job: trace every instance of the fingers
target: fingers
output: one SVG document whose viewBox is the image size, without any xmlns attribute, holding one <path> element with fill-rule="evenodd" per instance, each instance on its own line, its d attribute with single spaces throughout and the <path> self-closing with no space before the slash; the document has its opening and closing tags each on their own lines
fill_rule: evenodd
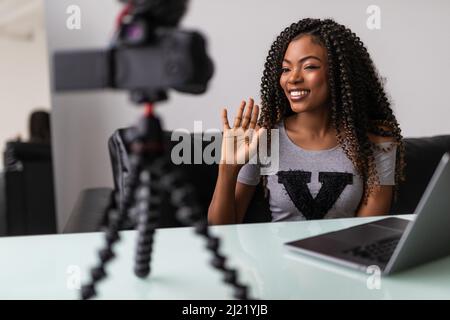
<svg viewBox="0 0 450 320">
<path fill-rule="evenodd" d="M 255 129 L 256 125 L 257 127 L 257 123 L 259 112 L 259 106 L 257 105 L 256 104 L 253 110 L 250 122 L 250 124 L 249 128 L 251 129 Z"/>
<path fill-rule="evenodd" d="M 237 115 L 235 118 L 234 124 L 234 128 L 240 127 L 241 123 L 243 112 L 245 108 L 246 102 L 244 101 L 242 101 L 239 108 Z"/>
<path fill-rule="evenodd" d="M 242 128 L 247 129 L 251 121 L 252 113 L 254 105 L 254 100 L 251 98 L 250 97 L 246 112 L 242 122 Z"/>
<path fill-rule="evenodd" d="M 226 129 L 230 129 L 230 128 L 227 115 L 227 110 L 225 107 L 222 112 L 222 121 L 224 130 Z"/>
<path fill-rule="evenodd" d="M 259 106 L 255 105 L 253 98 L 249 98 L 248 104 L 243 100 L 240 105 L 236 116 L 233 125 L 233 129 L 241 128 L 245 130 L 249 128 L 251 129 L 255 129 L 257 122 L 259 114 Z M 222 122 L 225 129 L 231 129 L 228 121 L 227 113 L 227 109 L 223 109 L 222 114 Z M 247 105 L 247 111 L 245 109 Z M 245 115 L 244 113 L 245 110 Z"/>
</svg>

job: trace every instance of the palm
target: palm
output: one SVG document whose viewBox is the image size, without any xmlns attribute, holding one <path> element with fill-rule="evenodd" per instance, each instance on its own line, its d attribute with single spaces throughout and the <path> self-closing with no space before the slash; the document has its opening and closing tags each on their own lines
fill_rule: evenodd
<svg viewBox="0 0 450 320">
<path fill-rule="evenodd" d="M 246 105 L 245 101 L 242 102 L 236 116 L 233 128 L 230 128 L 228 121 L 226 108 L 223 112 L 223 135 L 222 150 L 221 163 L 242 165 L 246 163 L 256 154 L 259 128 L 256 128 L 256 124 L 259 112 L 259 107 L 253 103 L 253 99 L 250 99 L 247 109 L 243 118 L 244 110 Z"/>
</svg>

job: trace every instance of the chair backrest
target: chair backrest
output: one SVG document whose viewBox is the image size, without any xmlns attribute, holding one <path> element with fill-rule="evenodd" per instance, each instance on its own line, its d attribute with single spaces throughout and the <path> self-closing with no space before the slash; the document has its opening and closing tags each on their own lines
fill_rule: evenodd
<svg viewBox="0 0 450 320">
<path fill-rule="evenodd" d="M 420 138 L 407 138 L 404 140 L 405 146 L 405 181 L 399 185 L 399 191 L 397 200 L 392 204 L 390 212 L 393 214 L 406 214 L 413 213 L 435 170 L 444 153 L 450 151 L 450 135 L 443 135 L 439 136 Z"/>
<path fill-rule="evenodd" d="M 400 185 L 398 197 L 391 207 L 390 214 L 406 214 L 413 213 L 440 159 L 445 152 L 450 150 L 450 135 L 424 138 L 408 138 L 404 140 L 406 152 L 405 159 L 407 164 L 405 169 L 406 181 Z M 218 172 L 218 164 L 193 164 L 195 149 L 201 147 L 201 153 L 210 142 L 202 140 L 201 136 L 191 134 L 189 138 L 191 143 L 191 164 L 181 164 L 177 166 L 194 185 L 198 193 L 200 202 L 206 213 L 214 191 Z M 116 190 L 123 196 L 123 191 L 129 172 L 128 150 L 124 141 L 125 133 L 133 128 L 118 129 L 110 139 L 109 143 L 115 186 Z M 267 200 L 264 197 L 261 182 L 257 187 L 255 195 L 250 204 L 244 219 L 244 223 L 259 222 L 266 222 L 272 220 Z M 171 132 L 165 132 L 164 138 L 169 153 L 179 141 L 171 141 Z M 171 226 L 176 225 L 173 216 L 162 225 Z"/>
<path fill-rule="evenodd" d="M 188 181 L 192 183 L 197 192 L 197 196 L 200 204 L 206 215 L 214 190 L 218 173 L 218 164 L 194 164 L 194 155 L 197 151 L 202 153 L 206 146 L 211 143 L 208 141 L 203 141 L 202 137 L 195 134 L 190 134 L 184 139 L 189 139 L 191 150 L 191 161 L 187 163 L 182 163 L 178 165 L 173 165 L 174 169 L 181 171 Z M 130 173 L 129 150 L 125 142 L 126 136 L 133 128 L 118 129 L 111 137 L 108 144 L 110 153 L 115 189 L 118 193 L 120 199 L 123 199 L 125 186 L 129 183 L 128 179 Z M 256 194 L 249 206 L 248 214 L 244 218 L 244 223 L 253 222 L 261 222 L 270 221 L 270 213 L 268 205 L 264 198 L 261 186 L 258 186 Z M 173 215 L 173 209 L 170 205 L 168 199 L 164 199 L 162 205 L 162 210 L 163 214 L 160 223 L 162 227 L 171 227 L 180 225 Z M 171 153 L 173 147 L 179 143 L 179 141 L 171 141 L 172 132 L 165 131 L 164 136 L 164 140 L 166 147 L 166 152 Z M 196 149 L 201 148 L 201 150 Z"/>
</svg>

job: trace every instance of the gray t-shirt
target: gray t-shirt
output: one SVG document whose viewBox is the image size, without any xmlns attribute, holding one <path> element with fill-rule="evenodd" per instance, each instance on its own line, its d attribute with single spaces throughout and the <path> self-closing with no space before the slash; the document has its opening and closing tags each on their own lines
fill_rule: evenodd
<svg viewBox="0 0 450 320">
<path fill-rule="evenodd" d="M 277 173 L 267 177 L 267 187 L 269 191 L 269 204 L 272 215 L 272 221 L 291 221 L 330 218 L 353 217 L 362 198 L 363 192 L 363 181 L 356 171 L 353 164 L 339 145 L 331 149 L 314 151 L 303 149 L 297 145 L 287 136 L 283 122 L 277 126 L 279 130 L 279 169 Z M 380 185 L 395 185 L 395 173 L 396 145 L 390 142 L 378 143 L 374 153 L 376 167 Z M 238 174 L 238 182 L 249 185 L 257 185 L 260 180 L 261 169 L 259 164 L 245 164 Z M 381 148 L 390 151 L 384 153 Z"/>
</svg>

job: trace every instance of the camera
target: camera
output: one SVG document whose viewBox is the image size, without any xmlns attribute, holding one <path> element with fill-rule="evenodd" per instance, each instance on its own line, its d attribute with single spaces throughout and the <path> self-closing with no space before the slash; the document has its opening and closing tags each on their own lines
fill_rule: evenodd
<svg viewBox="0 0 450 320">
<path fill-rule="evenodd" d="M 126 5 L 119 16 L 115 36 L 109 48 L 102 50 L 57 51 L 54 56 L 54 88 L 56 92 L 84 90 L 94 90 L 106 88 L 129 90 L 131 94 L 131 100 L 136 103 L 155 102 L 167 99 L 167 90 L 172 89 L 183 93 L 200 94 L 206 91 L 208 82 L 211 78 L 214 70 L 212 61 L 206 51 L 206 39 L 198 32 L 177 29 L 177 25 L 187 6 L 188 0 L 137 0 L 131 1 L 119 0 Z"/>
</svg>

